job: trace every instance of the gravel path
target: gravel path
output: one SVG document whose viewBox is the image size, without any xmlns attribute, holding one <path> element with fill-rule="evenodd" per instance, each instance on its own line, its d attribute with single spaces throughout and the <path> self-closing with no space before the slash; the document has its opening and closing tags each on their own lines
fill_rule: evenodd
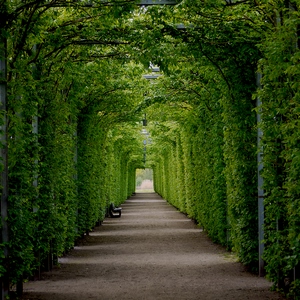
<svg viewBox="0 0 300 300">
<path fill-rule="evenodd" d="M 213 300 L 273 299 L 284 299 L 279 294 L 270 291 L 271 284 L 266 280 L 246 272 L 241 264 L 235 262 L 233 258 L 220 247 L 212 243 L 202 231 L 190 220 L 154 193 L 136 194 L 124 203 L 121 218 L 108 218 L 87 237 L 83 245 L 77 247 L 67 256 L 60 259 L 61 266 L 44 275 L 41 281 L 29 282 L 24 285 L 24 295 L 21 299 L 60 300 L 81 300 L 92 299 L 111 300 L 115 299 L 122 300 L 130 299 L 137 300 L 179 300 L 192 299 Z"/>
</svg>

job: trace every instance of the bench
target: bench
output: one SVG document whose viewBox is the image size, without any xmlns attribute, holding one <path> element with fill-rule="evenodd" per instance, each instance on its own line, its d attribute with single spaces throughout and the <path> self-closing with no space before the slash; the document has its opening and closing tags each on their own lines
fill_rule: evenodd
<svg viewBox="0 0 300 300">
<path fill-rule="evenodd" d="M 110 217 L 115 218 L 121 217 L 121 213 L 122 209 L 123 208 L 115 207 L 113 203 L 111 203 L 109 209 L 109 213 Z"/>
</svg>

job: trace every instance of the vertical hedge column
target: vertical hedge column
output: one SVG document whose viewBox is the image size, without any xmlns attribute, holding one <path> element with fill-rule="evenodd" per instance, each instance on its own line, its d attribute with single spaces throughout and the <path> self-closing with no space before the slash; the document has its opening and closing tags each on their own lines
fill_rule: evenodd
<svg viewBox="0 0 300 300">
<path fill-rule="evenodd" d="M 194 140 L 194 134 L 192 130 L 190 135 L 189 136 L 186 130 L 181 134 L 183 135 L 182 139 L 183 145 L 182 144 L 183 152 L 184 170 L 185 192 L 186 211 L 189 216 L 194 219 L 195 219 L 196 216 L 195 211 L 195 178 L 194 157 L 192 151 L 193 144 Z"/>
<path fill-rule="evenodd" d="M 7 55 L 6 48 L 7 50 L 6 39 L 4 36 L 4 32 L 0 32 L 0 108 L 3 114 L 1 122 L 1 141 L 2 145 L 1 150 L 1 156 L 3 167 L 1 174 L 1 184 L 2 188 L 1 195 L 1 242 L 4 256 L 2 264 L 1 277 L 2 288 L 1 291 L 1 298 L 5 299 L 9 292 L 9 259 L 8 246 L 9 238 L 7 217 L 8 217 L 8 160 L 7 130 L 7 66 L 6 68 L 7 60 Z M 0 27 L 1 29 L 5 28 L 4 23 L 6 19 L 6 12 L 4 11 L 6 3 L 4 3 L 3 7 L 0 12 L 1 25 Z"/>
<path fill-rule="evenodd" d="M 255 81 L 255 76 L 253 71 L 253 77 L 247 78 L 242 86 L 239 78 L 234 77 L 232 81 L 236 83 L 236 89 L 234 92 L 234 98 L 229 96 L 222 98 L 223 114 L 223 121 L 225 126 L 224 139 L 225 174 L 227 190 L 228 208 L 231 232 L 231 240 L 233 244 L 233 248 L 238 254 L 244 264 L 248 265 L 252 268 L 257 268 L 258 255 L 257 251 L 258 247 L 257 231 L 258 233 L 257 220 L 258 213 L 257 202 L 257 169 L 256 150 L 257 141 L 255 128 L 256 120 L 256 115 L 253 110 L 255 107 L 255 102 L 251 101 L 251 93 L 245 93 L 242 87 L 249 86 L 248 90 L 254 89 Z M 241 73 L 240 78 L 244 78 Z"/>
</svg>

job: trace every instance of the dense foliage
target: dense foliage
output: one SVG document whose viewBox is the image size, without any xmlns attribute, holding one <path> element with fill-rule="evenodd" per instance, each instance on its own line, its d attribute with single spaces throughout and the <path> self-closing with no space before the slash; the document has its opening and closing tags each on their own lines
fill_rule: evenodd
<svg viewBox="0 0 300 300">
<path fill-rule="evenodd" d="M 257 145 L 257 127 L 262 130 L 263 167 L 265 214 L 265 248 L 264 257 L 267 276 L 282 290 L 298 299 L 300 295 L 299 261 L 300 257 L 299 228 L 299 73 L 299 1 L 233 0 L 178 1 L 178 5 L 145 7 L 138 9 L 131 0 L 91 1 L 2 1 L 0 3 L 1 37 L 0 41 L 1 67 L 6 60 L 7 74 L 1 74 L 0 94 L 7 93 L 7 106 L 2 113 L 8 120 L 7 134 L 9 190 L 8 219 L 2 217 L 2 228 L 9 225 L 9 243 L 0 242 L 2 249 L 0 271 L 1 277 L 8 277 L 13 284 L 31 276 L 41 268 L 48 269 L 50 261 L 72 248 L 77 239 L 91 230 L 97 223 L 105 218 L 106 210 L 111 202 L 119 205 L 135 191 L 136 168 L 153 168 L 155 190 L 181 211 L 197 221 L 214 241 L 236 252 L 240 260 L 253 271 L 258 270 Z M 162 76 L 151 83 L 141 77 L 150 63 L 160 67 Z M 146 112 L 148 120 L 147 130 L 151 133 L 144 146 L 141 121 Z M 256 86 L 257 71 L 262 75 L 261 86 Z M 258 125 L 256 114 L 261 111 L 262 121 Z M 262 103 L 260 108 L 255 107 L 258 97 Z"/>
<path fill-rule="evenodd" d="M 84 3 L 64 1 L 38 1 L 33 3 L 21 1 L 1 1 L 1 26 L 2 40 L 7 52 L 7 102 L 9 167 L 9 208 L 8 213 L 9 245 L 2 244 L 8 251 L 9 271 L 1 266 L 1 278 L 9 276 L 11 284 L 20 282 L 42 269 L 49 269 L 56 257 L 73 247 L 77 239 L 92 229 L 96 223 L 104 219 L 107 207 L 113 202 L 118 205 L 135 191 L 135 168 L 142 164 L 142 150 L 138 147 L 141 141 L 136 133 L 141 129 L 138 121 L 142 117 L 134 113 L 134 108 L 141 100 L 144 88 L 139 80 L 144 68 L 124 59 L 125 51 L 122 47 L 126 42 L 117 41 L 120 33 L 114 27 L 123 28 L 119 16 L 126 11 L 126 6 L 100 4 L 91 7 Z M 7 259 L 4 254 L 1 259 Z"/>
<path fill-rule="evenodd" d="M 261 128 L 263 135 L 260 146 L 263 150 L 263 166 L 265 214 L 264 224 L 265 238 L 265 251 L 263 257 L 265 261 L 267 275 L 280 290 L 298 299 L 299 294 L 299 210 L 297 197 L 299 184 L 298 157 L 298 96 L 299 20 L 299 1 L 210 1 L 196 4 L 188 0 L 184 7 L 184 18 L 179 7 L 173 10 L 172 20 L 173 24 L 185 22 L 185 29 L 174 31 L 168 13 L 160 14 L 160 21 L 154 17 L 153 21 L 164 25 L 163 41 L 159 45 L 160 56 L 156 57 L 158 64 L 166 64 L 165 75 L 155 87 L 149 109 L 153 114 L 153 126 L 154 140 L 152 164 L 154 169 L 156 190 L 178 208 L 192 217 L 206 230 L 213 240 L 226 246 L 237 253 L 241 261 L 254 270 L 258 269 L 257 150 L 257 127 Z M 262 74 L 261 86 L 256 86 L 257 71 Z M 256 114 L 262 110 L 262 121 L 256 126 Z M 257 96 L 263 104 L 256 109 Z M 176 52 L 167 45 L 171 43 L 176 46 Z"/>
</svg>

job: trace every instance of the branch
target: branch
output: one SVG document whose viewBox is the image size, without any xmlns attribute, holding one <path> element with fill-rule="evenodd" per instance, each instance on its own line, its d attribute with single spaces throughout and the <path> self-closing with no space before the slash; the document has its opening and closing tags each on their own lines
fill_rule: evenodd
<svg viewBox="0 0 300 300">
<path fill-rule="evenodd" d="M 232 2 L 236 0 L 225 0 L 226 4 L 226 6 L 235 6 L 240 4 L 249 3 L 249 0 L 243 0 L 235 2 Z"/>
<path fill-rule="evenodd" d="M 127 45 L 131 43 L 129 42 L 111 41 L 106 41 L 88 40 L 82 40 L 78 41 L 74 41 L 68 44 L 86 45 L 118 45 Z"/>
<path fill-rule="evenodd" d="M 71 57 L 73 62 L 92 62 L 96 60 L 94 59 L 102 59 L 114 57 L 120 57 L 120 56 L 128 54 L 127 52 L 123 53 L 116 53 L 112 54 L 98 55 L 92 55 L 91 54 L 90 59 L 75 59 L 78 57 L 76 56 Z"/>
<path fill-rule="evenodd" d="M 94 16 L 91 16 L 83 17 L 76 19 L 67 21 L 59 25 L 59 27 L 65 27 L 71 25 L 77 24 L 81 22 L 93 19 L 98 18 L 104 15 L 102 14 L 98 14 Z M 58 28 L 54 27 L 51 29 L 47 31 L 52 32 Z"/>
<path fill-rule="evenodd" d="M 214 61 L 205 53 L 204 52 L 202 48 L 202 46 L 200 43 L 200 49 L 203 55 L 210 61 L 213 66 L 215 66 L 220 73 L 226 84 L 229 90 L 230 95 L 233 101 L 235 101 L 235 99 L 232 93 L 232 89 L 231 85 L 228 80 L 220 66 Z"/>
<path fill-rule="evenodd" d="M 195 89 L 191 88 L 186 88 L 186 86 L 184 82 L 182 81 L 178 81 L 181 82 L 184 87 L 184 89 L 183 90 L 187 92 L 192 92 L 197 95 L 200 99 L 204 99 L 203 98 Z M 206 106 L 208 110 L 212 112 L 213 111 L 211 107 L 208 105 L 206 101 L 204 101 L 205 105 Z M 211 94 L 209 90 L 204 87 L 206 91 L 210 94 Z"/>
<path fill-rule="evenodd" d="M 202 97 L 197 91 L 193 89 L 190 89 L 186 91 L 190 91 L 189 90 L 193 92 L 200 98 L 202 98 Z M 206 101 L 204 101 L 205 104 L 208 110 L 212 112 L 213 111 L 211 107 L 208 105 Z"/>
</svg>

